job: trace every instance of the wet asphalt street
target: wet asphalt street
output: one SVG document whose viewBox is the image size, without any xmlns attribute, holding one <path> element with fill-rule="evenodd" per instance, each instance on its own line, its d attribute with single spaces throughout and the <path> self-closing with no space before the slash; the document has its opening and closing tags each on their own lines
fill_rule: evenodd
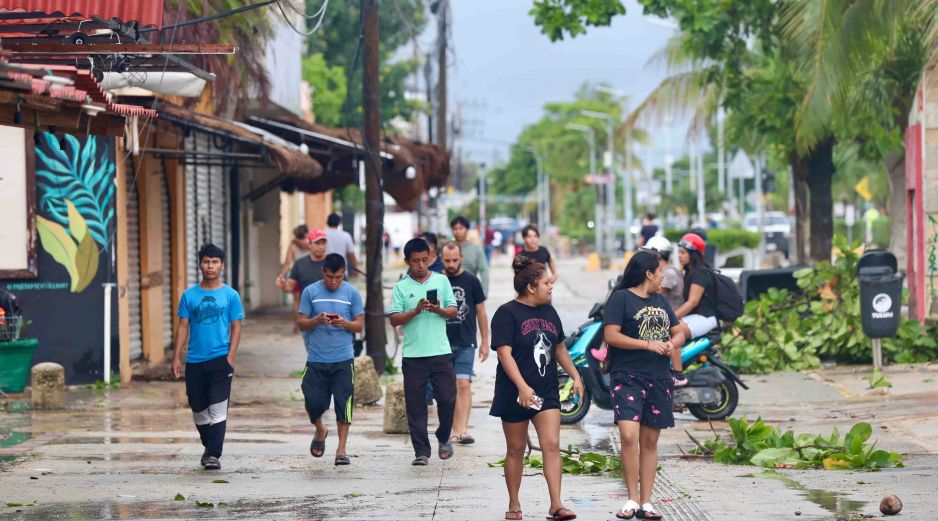
<svg viewBox="0 0 938 521">
<path fill-rule="evenodd" d="M 383 435 L 381 406 L 356 409 L 349 445 L 352 466 L 333 467 L 334 436 L 327 441 L 326 457 L 314 460 L 307 451 L 312 430 L 303 408 L 298 378 L 290 374 L 302 368 L 305 354 L 299 338 L 290 334 L 289 317 L 280 311 L 253 315 L 246 321 L 235 380 L 222 471 L 202 471 L 198 462 L 201 451 L 181 382 L 138 382 L 107 394 L 84 388 L 69 393 L 67 411 L 31 413 L 14 400 L 0 416 L 0 519 L 501 519 L 508 504 L 501 469 L 486 465 L 503 457 L 504 445 L 499 423 L 487 415 L 496 365 L 494 357 L 477 368 L 471 431 L 478 441 L 473 447 L 458 447 L 454 458 L 443 463 L 435 458 L 424 469 L 409 466 L 413 453 L 407 435 Z M 701 439 L 710 436 L 710 426 L 680 413 L 677 428 L 664 432 L 661 439 L 662 470 L 655 499 L 668 519 L 861 519 L 878 514 L 879 499 L 888 492 L 899 495 L 905 506 L 900 519 L 938 520 L 938 413 L 938 366 L 890 367 L 886 372 L 894 387 L 885 395 L 866 390 L 867 368 L 837 368 L 811 373 L 784 373 L 746 378 L 752 389 L 743 392 L 737 415 L 762 416 L 771 424 L 801 432 L 828 433 L 835 425 L 843 432 L 858 420 L 872 423 L 879 447 L 904 453 L 907 467 L 876 472 L 763 470 L 756 467 L 720 465 L 683 456 L 691 447 L 685 429 Z M 605 281 L 612 273 L 584 272 L 582 260 L 562 261 L 554 300 L 568 333 L 583 321 L 591 304 L 605 293 Z M 564 476 L 564 501 L 584 519 L 611 519 L 625 498 L 620 476 Z M 582 424 L 562 428 L 561 444 L 614 454 L 619 448 L 610 413 L 594 407 Z M 521 490 L 526 519 L 543 519 L 548 506 L 545 482 L 536 470 L 528 470 Z M 489 313 L 512 296 L 507 260 L 494 266 Z M 713 425 L 726 436 L 725 423 Z"/>
</svg>

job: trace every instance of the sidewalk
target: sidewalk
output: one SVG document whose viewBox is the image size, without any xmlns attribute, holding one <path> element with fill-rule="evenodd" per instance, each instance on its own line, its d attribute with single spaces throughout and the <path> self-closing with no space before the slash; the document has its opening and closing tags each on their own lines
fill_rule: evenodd
<svg viewBox="0 0 938 521">
<path fill-rule="evenodd" d="M 502 519 L 507 501 L 502 471 L 487 465 L 504 457 L 504 443 L 499 423 L 488 415 L 496 364 L 495 357 L 478 366 L 471 423 L 476 445 L 457 448 L 455 458 L 444 462 L 434 457 L 427 468 L 410 467 L 413 452 L 407 435 L 384 435 L 382 407 L 356 408 L 349 446 L 352 466 L 334 468 L 335 432 L 329 436 L 325 458 L 315 460 L 307 453 L 312 430 L 303 408 L 298 378 L 289 375 L 303 367 L 305 356 L 299 337 L 292 334 L 287 312 L 253 313 L 246 323 L 234 382 L 223 471 L 212 473 L 199 469 L 200 444 L 188 410 L 183 382 L 137 382 L 106 395 L 85 389 L 68 393 L 68 410 L 48 413 L 9 412 L 0 416 L 0 503 L 36 503 L 28 507 L 0 507 L 0 519 L 208 519 Z M 783 471 L 766 474 L 761 469 L 682 459 L 682 452 L 691 449 L 685 429 L 699 438 L 710 437 L 710 426 L 686 414 L 678 415 L 677 428 L 663 432 L 660 447 L 662 459 L 657 499 L 668 520 L 836 519 L 855 511 L 874 516 L 881 496 L 896 492 L 905 504 L 901 519 L 934 519 L 938 504 L 933 485 L 938 471 L 938 366 L 887 367 L 886 374 L 894 386 L 886 395 L 864 389 L 869 368 L 841 367 L 808 373 L 782 373 L 744 378 L 752 389 L 742 392 L 737 416 L 762 417 L 771 424 L 801 432 L 828 433 L 835 425 L 843 432 L 858 420 L 872 423 L 881 448 L 906 453 L 907 468 L 871 473 L 820 471 Z M 605 281 L 612 273 L 582 271 L 581 259 L 563 259 L 554 301 L 568 333 L 583 321 L 590 306 L 605 294 Z M 625 498 L 620 476 L 564 476 L 564 498 L 583 520 L 611 519 Z M 620 443 L 609 412 L 594 407 L 581 425 L 562 427 L 561 444 L 615 454 Z M 537 471 L 527 469 L 522 488 L 523 507 L 528 519 L 541 519 L 547 508 L 546 484 Z M 493 266 L 489 314 L 513 297 L 509 265 Z M 198 507 L 196 501 L 213 502 L 214 508 Z M 713 426 L 726 436 L 725 422 Z M 187 500 L 173 501 L 177 493 Z"/>
</svg>

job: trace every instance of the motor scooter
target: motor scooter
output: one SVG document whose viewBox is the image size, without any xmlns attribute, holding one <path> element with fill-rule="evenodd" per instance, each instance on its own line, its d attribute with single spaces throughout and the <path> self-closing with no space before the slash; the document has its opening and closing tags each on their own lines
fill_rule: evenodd
<svg viewBox="0 0 938 521">
<path fill-rule="evenodd" d="M 731 416 L 737 407 L 739 398 L 739 387 L 749 389 L 739 376 L 721 360 L 716 348 L 720 335 L 717 331 L 709 335 L 689 340 L 682 348 L 682 361 L 685 367 L 698 363 L 696 368 L 686 372 L 688 385 L 675 388 L 673 395 L 675 412 L 687 410 L 699 420 L 719 420 Z M 560 390 L 561 412 L 561 424 L 575 424 L 585 417 L 592 403 L 603 409 L 611 410 L 613 406 L 610 390 L 610 375 L 601 370 L 601 361 L 595 356 L 606 348 L 603 338 L 603 314 L 605 305 L 615 286 L 614 281 L 610 281 L 609 290 L 604 301 L 595 303 L 588 315 L 589 319 L 564 341 L 584 384 L 583 397 L 573 395 L 573 380 L 562 368 L 558 369 Z"/>
</svg>

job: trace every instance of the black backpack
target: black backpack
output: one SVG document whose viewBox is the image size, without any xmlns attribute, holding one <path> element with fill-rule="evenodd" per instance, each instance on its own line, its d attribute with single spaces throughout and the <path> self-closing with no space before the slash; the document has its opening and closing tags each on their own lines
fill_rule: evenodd
<svg viewBox="0 0 938 521">
<path fill-rule="evenodd" d="M 712 273 L 714 281 L 714 299 L 716 303 L 717 318 L 722 321 L 728 322 L 732 322 L 739 318 L 744 313 L 744 302 L 737 285 L 733 280 L 717 271 L 713 269 Z"/>
</svg>

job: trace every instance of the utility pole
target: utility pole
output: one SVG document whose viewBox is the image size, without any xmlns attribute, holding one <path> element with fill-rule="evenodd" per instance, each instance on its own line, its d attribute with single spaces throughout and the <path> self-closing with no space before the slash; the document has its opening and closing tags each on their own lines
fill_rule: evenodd
<svg viewBox="0 0 938 521">
<path fill-rule="evenodd" d="M 725 193 L 728 189 L 727 177 L 725 170 L 726 163 L 725 152 L 724 132 L 725 112 L 722 107 L 718 109 L 717 118 L 717 124 L 718 158 L 718 189 L 720 193 Z"/>
<path fill-rule="evenodd" d="M 364 33 L 363 78 L 364 127 L 366 189 L 365 193 L 366 207 L 366 316 L 365 333 L 367 353 L 372 359 L 379 374 L 383 373 L 386 365 L 386 344 L 384 302 L 382 283 L 382 246 L 384 211 L 380 149 L 380 96 L 379 73 L 379 29 L 378 0 L 363 0 L 363 29 Z"/>
<path fill-rule="evenodd" d="M 697 185 L 697 208 L 701 227 L 707 228 L 705 189 L 705 174 L 702 150 L 698 149 L 699 143 L 695 146 L 696 158 L 696 171 L 698 176 Z"/>
<path fill-rule="evenodd" d="M 631 141 L 627 133 L 625 139 L 626 167 L 622 175 L 624 203 L 624 247 L 627 252 L 632 252 L 634 249 L 634 239 L 631 233 L 631 223 L 633 219 L 633 199 L 632 186 L 634 178 L 633 173 L 633 155 Z"/>
<path fill-rule="evenodd" d="M 438 28 L 437 39 L 438 78 L 437 89 L 437 122 L 436 143 L 448 151 L 447 88 L 447 32 L 448 0 L 440 0 L 437 15 Z"/>
<path fill-rule="evenodd" d="M 590 126 L 572 123 L 568 123 L 565 127 L 587 134 L 589 150 L 589 174 L 595 181 L 596 161 L 596 155 L 595 130 Z M 603 241 L 603 232 L 604 226 L 601 205 L 601 198 L 600 185 L 596 184 L 597 193 L 594 211 L 595 249 L 596 253 L 602 253 Z"/>
</svg>

